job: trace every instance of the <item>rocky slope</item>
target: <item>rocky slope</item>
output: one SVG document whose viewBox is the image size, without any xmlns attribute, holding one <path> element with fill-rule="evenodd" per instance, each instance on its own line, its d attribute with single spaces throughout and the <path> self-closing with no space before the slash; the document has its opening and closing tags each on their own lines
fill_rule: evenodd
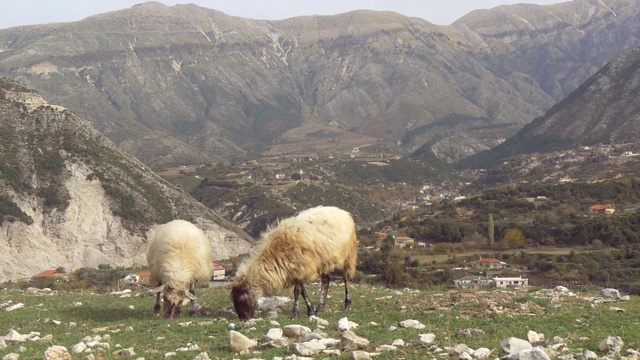
<svg viewBox="0 0 640 360">
<path fill-rule="evenodd" d="M 519 5 L 472 13 L 450 26 L 437 26 L 423 20 L 386 12 L 359 11 L 333 16 L 307 16 L 278 21 L 260 21 L 227 16 L 220 12 L 191 5 L 166 6 L 152 2 L 121 11 L 98 15 L 73 23 L 22 27 L 0 30 L 0 73 L 26 82 L 51 102 L 59 103 L 84 117 L 120 147 L 150 166 L 209 162 L 246 156 L 284 142 L 303 142 L 319 131 L 335 134 L 366 135 L 400 144 L 408 151 L 432 152 L 449 162 L 495 146 L 564 97 L 612 58 L 638 45 L 638 7 L 633 0 L 576 0 L 562 4 L 545 6 Z"/>
<path fill-rule="evenodd" d="M 158 224 L 177 218 L 189 220 L 201 226 L 210 238 L 217 259 L 227 258 L 248 251 L 253 240 L 241 230 L 163 180 L 137 160 L 117 149 L 114 144 L 94 129 L 89 123 L 62 107 L 48 104 L 35 92 L 7 79 L 0 80 L 0 282 L 31 276 L 41 271 L 61 266 L 69 270 L 106 264 L 117 266 L 143 265 L 148 241 Z"/>
<path fill-rule="evenodd" d="M 581 145 L 588 146 L 599 144 L 614 144 L 637 143 L 640 136 L 640 102 L 638 94 L 640 93 L 640 48 L 624 54 L 605 66 L 566 98 L 549 110 L 546 114 L 527 125 L 514 136 L 495 148 L 466 159 L 463 163 L 471 164 L 476 167 L 499 163 L 502 159 L 508 156 L 538 152 L 547 152 L 571 149 Z"/>
</svg>

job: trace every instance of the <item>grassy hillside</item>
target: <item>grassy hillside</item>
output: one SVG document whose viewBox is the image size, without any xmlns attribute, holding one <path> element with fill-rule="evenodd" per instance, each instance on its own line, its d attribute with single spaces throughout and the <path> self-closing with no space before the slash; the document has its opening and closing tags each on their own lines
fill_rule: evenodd
<svg viewBox="0 0 640 360">
<path fill-rule="evenodd" d="M 360 326 L 353 332 L 371 341 L 365 351 L 374 352 L 379 345 L 390 345 L 395 339 L 402 339 L 408 345 L 389 352 L 383 352 L 377 359 L 417 359 L 443 357 L 449 347 L 464 344 L 473 349 L 484 347 L 492 350 L 491 357 L 496 358 L 504 354 L 500 347 L 501 341 L 511 336 L 526 340 L 529 330 L 545 335 L 543 346 L 559 342 L 558 354 L 572 354 L 577 357 L 586 350 L 595 351 L 600 357 L 607 354 L 599 350 L 599 343 L 609 336 L 620 336 L 624 343 L 621 354 L 639 347 L 637 330 L 640 325 L 640 298 L 635 296 L 625 302 L 602 298 L 599 292 L 579 293 L 575 296 L 563 295 L 553 291 L 530 289 L 518 291 L 501 290 L 471 292 L 461 291 L 398 291 L 367 285 L 352 285 L 353 308 L 347 312 L 342 309 L 343 287 L 335 284 L 331 287 L 327 310 L 319 316 L 330 324 L 320 329 L 330 338 L 340 340 L 340 332 L 335 328 L 339 318 L 346 317 Z M 277 316 L 267 319 L 265 314 L 259 314 L 257 321 L 246 324 L 239 323 L 233 311 L 228 287 L 198 289 L 198 297 L 205 314 L 195 318 L 184 317 L 167 320 L 152 316 L 153 299 L 140 289 L 134 289 L 130 297 L 123 297 L 119 294 L 79 292 L 53 292 L 10 290 L 0 292 L 0 306 L 4 308 L 21 302 L 25 307 L 12 311 L 2 311 L 1 335 L 13 330 L 23 334 L 38 332 L 41 339 L 51 333 L 51 339 L 12 344 L 0 351 L 0 356 L 18 352 L 19 345 L 26 347 L 20 358 L 41 358 L 45 350 L 52 345 L 61 345 L 70 350 L 87 336 L 101 337 L 100 341 L 109 345 L 105 350 L 94 347 L 91 351 L 97 359 L 121 358 L 116 352 L 133 347 L 137 358 L 162 359 L 167 353 L 176 352 L 175 359 L 191 359 L 205 351 L 211 359 L 237 359 L 285 357 L 290 355 L 288 348 L 272 348 L 266 344 L 265 336 L 270 328 L 299 324 L 314 329 L 319 327 L 304 315 L 296 320 L 289 320 L 290 304 Z M 239 355 L 228 351 L 228 326 L 231 322 L 239 325 L 243 334 L 259 341 L 258 353 Z M 436 337 L 433 346 L 417 347 L 410 345 L 417 334 L 433 333 Z M 426 326 L 421 330 L 401 328 L 399 322 L 413 318 Z M 319 284 L 307 286 L 313 301 L 317 301 Z M 352 359 L 351 352 L 343 350 L 338 359 Z M 179 351 L 195 345 L 197 350 Z M 288 291 L 282 295 L 291 296 Z"/>
</svg>

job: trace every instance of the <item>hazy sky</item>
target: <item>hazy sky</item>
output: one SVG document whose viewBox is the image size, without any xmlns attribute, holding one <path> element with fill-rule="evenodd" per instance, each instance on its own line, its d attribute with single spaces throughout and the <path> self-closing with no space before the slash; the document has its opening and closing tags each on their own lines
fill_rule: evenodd
<svg viewBox="0 0 640 360">
<path fill-rule="evenodd" d="M 178 3 L 194 3 L 203 7 L 221 11 L 229 15 L 258 19 L 282 19 L 302 15 L 331 15 L 358 9 L 385 10 L 395 11 L 404 15 L 422 18 L 436 24 L 447 25 L 471 11 L 482 8 L 486 9 L 505 4 L 525 3 L 548 4 L 565 2 L 570 0 L 428 0 L 193 0 L 177 1 L 159 0 L 166 5 L 174 5 Z M 128 8 L 146 1 L 140 0 L 0 0 L 0 29 L 23 25 L 78 21 L 92 15 Z"/>
</svg>

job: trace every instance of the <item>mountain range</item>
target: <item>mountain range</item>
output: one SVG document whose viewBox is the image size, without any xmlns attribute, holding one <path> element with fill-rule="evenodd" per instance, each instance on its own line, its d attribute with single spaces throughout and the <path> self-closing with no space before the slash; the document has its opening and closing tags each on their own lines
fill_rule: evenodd
<svg viewBox="0 0 640 360">
<path fill-rule="evenodd" d="M 431 154 L 450 163 L 498 145 L 567 96 L 612 59 L 639 45 L 639 5 L 633 0 L 577 0 L 554 5 L 513 5 L 471 12 L 448 27 L 390 12 L 358 11 L 332 16 L 306 16 L 276 21 L 255 20 L 229 16 L 221 12 L 192 5 L 165 6 L 151 1 L 125 10 L 96 15 L 78 22 L 29 26 L 0 30 L 0 74 L 22 81 L 49 101 L 78 113 L 121 148 L 153 168 L 186 163 L 205 163 L 259 156 L 282 144 L 304 144 L 319 135 L 337 140 L 334 151 L 350 151 L 351 142 L 339 140 L 360 137 L 370 142 L 385 142 L 398 145 L 408 153 Z"/>
</svg>

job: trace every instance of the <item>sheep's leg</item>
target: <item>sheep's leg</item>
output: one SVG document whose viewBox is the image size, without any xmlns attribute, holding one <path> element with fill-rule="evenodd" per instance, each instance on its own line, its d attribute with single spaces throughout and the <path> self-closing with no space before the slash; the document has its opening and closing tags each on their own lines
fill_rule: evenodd
<svg viewBox="0 0 640 360">
<path fill-rule="evenodd" d="M 311 302 L 302 283 L 300 283 L 301 291 L 302 296 L 305 301 L 307 308 L 307 314 L 308 316 L 312 316 L 316 314 L 316 313 L 314 310 L 313 304 Z"/>
<path fill-rule="evenodd" d="M 316 309 L 316 313 L 318 313 L 322 311 L 324 311 L 326 303 L 330 280 L 330 275 L 328 274 L 323 274 L 322 276 L 321 295 L 319 303 L 317 308 Z"/>
<path fill-rule="evenodd" d="M 191 316 L 196 316 L 199 310 L 199 306 L 196 302 L 195 293 L 195 283 L 192 283 L 188 291 L 194 296 L 190 299 L 190 309 L 188 315 Z"/>
<path fill-rule="evenodd" d="M 348 285 L 349 281 L 346 275 L 344 276 L 345 292 L 345 310 L 346 310 L 350 309 L 351 305 L 351 298 L 350 300 Z"/>
<path fill-rule="evenodd" d="M 294 285 L 294 297 L 292 313 L 290 317 L 290 319 L 294 319 L 298 317 L 299 313 L 298 308 L 298 300 L 301 290 L 301 286 L 302 284 L 298 282 L 297 281 Z"/>
<path fill-rule="evenodd" d="M 161 309 L 160 300 L 160 295 L 161 291 L 160 291 L 156 293 L 156 302 L 154 306 L 153 311 L 154 315 L 158 315 L 159 314 Z M 161 286 L 163 284 L 160 282 L 158 282 L 157 286 Z"/>
</svg>

